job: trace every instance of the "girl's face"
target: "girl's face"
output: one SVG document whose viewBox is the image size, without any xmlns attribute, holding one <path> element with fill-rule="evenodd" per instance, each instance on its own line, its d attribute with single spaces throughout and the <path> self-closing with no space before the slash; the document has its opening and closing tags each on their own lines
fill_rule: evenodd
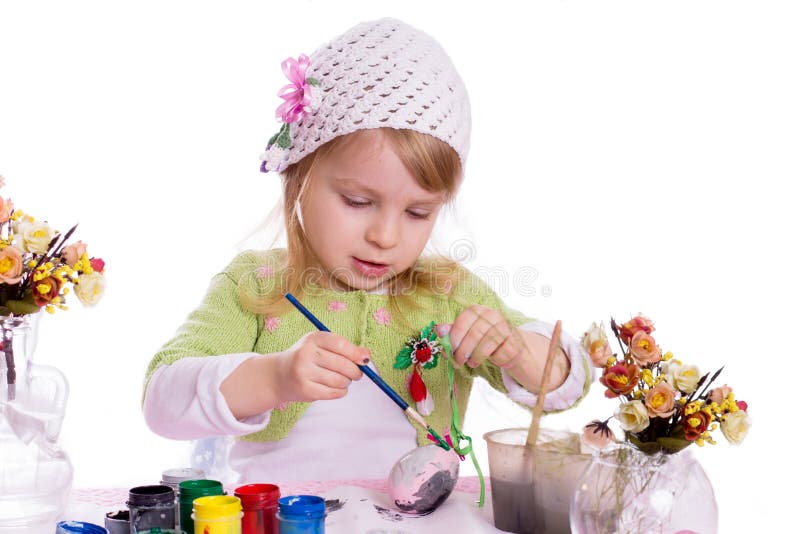
<svg viewBox="0 0 800 534">
<path fill-rule="evenodd" d="M 327 273 L 322 285 L 339 290 L 358 289 L 371 290 L 379 288 L 394 276 L 413 266 L 428 240 L 443 202 L 443 194 L 429 191 L 419 186 L 414 177 L 405 167 L 389 141 L 379 129 L 358 132 L 357 137 L 318 161 L 312 171 L 308 190 L 301 209 L 303 226 L 311 247 Z"/>
</svg>

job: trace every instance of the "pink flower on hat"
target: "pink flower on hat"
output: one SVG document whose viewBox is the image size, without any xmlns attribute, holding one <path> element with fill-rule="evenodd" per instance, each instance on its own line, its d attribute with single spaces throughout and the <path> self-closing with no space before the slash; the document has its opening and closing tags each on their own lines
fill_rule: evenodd
<svg viewBox="0 0 800 534">
<path fill-rule="evenodd" d="M 311 63 L 307 55 L 301 54 L 298 59 L 288 58 L 282 62 L 282 70 L 291 83 L 286 85 L 279 90 L 278 96 L 285 101 L 276 109 L 276 118 L 287 124 L 299 121 L 304 115 L 312 110 L 312 104 L 314 100 L 314 86 L 319 84 L 314 78 L 306 78 L 306 72 Z"/>
</svg>

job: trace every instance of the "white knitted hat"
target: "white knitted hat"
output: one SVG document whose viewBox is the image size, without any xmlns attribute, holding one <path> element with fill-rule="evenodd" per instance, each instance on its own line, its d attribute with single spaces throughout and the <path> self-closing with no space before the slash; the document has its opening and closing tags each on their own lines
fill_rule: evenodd
<svg viewBox="0 0 800 534">
<path fill-rule="evenodd" d="M 413 130 L 434 136 L 450 145 L 458 154 L 464 166 L 469 148 L 471 124 L 469 99 L 462 81 L 452 62 L 441 46 L 430 36 L 398 20 L 385 18 L 360 24 L 315 51 L 310 58 L 288 59 L 281 65 L 291 83 L 283 87 L 278 95 L 286 101 L 278 109 L 276 115 L 283 124 L 280 131 L 273 136 L 262 156 L 262 171 L 281 171 L 332 139 L 362 129 L 387 127 Z"/>
</svg>

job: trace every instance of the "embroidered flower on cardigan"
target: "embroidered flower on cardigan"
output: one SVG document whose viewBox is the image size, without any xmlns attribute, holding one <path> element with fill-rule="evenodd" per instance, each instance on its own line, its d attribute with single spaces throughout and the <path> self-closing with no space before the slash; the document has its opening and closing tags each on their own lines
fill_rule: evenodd
<svg viewBox="0 0 800 534">
<path fill-rule="evenodd" d="M 390 324 L 391 320 L 391 314 L 383 307 L 378 309 L 373 313 L 373 317 L 376 322 L 381 325 L 385 326 Z"/>
<path fill-rule="evenodd" d="M 273 273 L 273 268 L 268 265 L 257 267 L 256 272 L 256 277 L 259 279 L 265 279 L 270 277 Z"/>
<path fill-rule="evenodd" d="M 278 329 L 280 325 L 280 317 L 271 316 L 264 319 L 264 327 L 271 333 Z"/>
<path fill-rule="evenodd" d="M 443 349 L 438 337 L 434 322 L 432 320 L 420 333 L 419 337 L 410 337 L 407 343 L 398 353 L 393 368 L 398 369 L 405 369 L 413 365 L 412 373 L 407 380 L 407 387 L 417 407 L 418 412 L 423 415 L 430 415 L 434 408 L 434 401 L 422 377 L 422 370 L 435 368 L 438 364 L 439 356 Z"/>
<path fill-rule="evenodd" d="M 336 312 L 340 312 L 346 310 L 347 306 L 345 302 L 339 301 L 330 301 L 328 305 L 328 310 L 331 311 Z"/>
</svg>

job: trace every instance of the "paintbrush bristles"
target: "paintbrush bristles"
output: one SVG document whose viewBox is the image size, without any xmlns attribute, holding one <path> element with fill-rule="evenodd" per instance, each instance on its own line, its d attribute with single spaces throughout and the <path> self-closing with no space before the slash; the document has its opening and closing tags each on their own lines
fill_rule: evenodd
<svg viewBox="0 0 800 534">
<path fill-rule="evenodd" d="M 537 395 L 537 401 L 534 407 L 531 424 L 529 430 L 526 443 L 529 448 L 533 449 L 536 445 L 538 437 L 541 416 L 542 416 L 546 391 L 545 391 L 552 368 L 555 357 L 560 345 L 559 341 L 561 333 L 561 322 L 559 319 L 555 324 L 546 359 L 543 371 L 540 389 Z"/>
</svg>

